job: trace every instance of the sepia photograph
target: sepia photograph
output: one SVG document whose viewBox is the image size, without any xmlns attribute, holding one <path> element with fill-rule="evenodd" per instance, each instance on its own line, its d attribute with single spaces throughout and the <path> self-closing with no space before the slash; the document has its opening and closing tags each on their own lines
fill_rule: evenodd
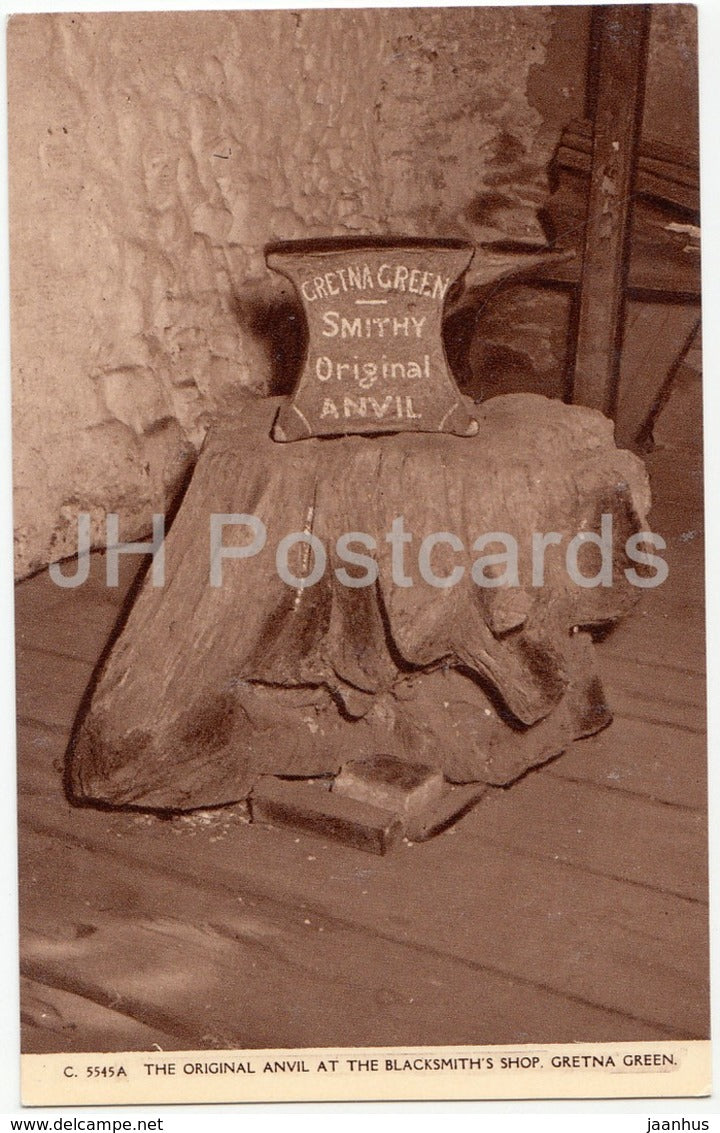
<svg viewBox="0 0 720 1133">
<path fill-rule="evenodd" d="M 395 7 L 17 14 L 8 20 L 7 43 L 22 1095 L 28 1106 L 449 1098 L 698 1097 L 710 1093 L 710 1050 L 698 30 L 692 4 Z"/>
</svg>

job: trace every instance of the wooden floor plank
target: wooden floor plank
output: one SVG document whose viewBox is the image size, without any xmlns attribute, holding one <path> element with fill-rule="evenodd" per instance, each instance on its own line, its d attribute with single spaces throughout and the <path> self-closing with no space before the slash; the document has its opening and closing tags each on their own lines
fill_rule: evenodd
<svg viewBox="0 0 720 1133">
<path fill-rule="evenodd" d="M 300 910 L 258 911 L 226 893 L 222 901 L 198 888 L 178 883 L 172 887 L 125 872 L 120 883 L 113 859 L 65 844 L 69 886 L 75 878 L 93 877 L 93 888 L 78 907 L 79 920 L 68 921 L 66 901 L 48 885 L 47 864 L 54 841 L 39 839 L 33 875 L 46 892 L 41 909 L 24 909 L 22 964 L 24 973 L 120 1010 L 146 1024 L 177 1034 L 191 1046 L 261 1047 L 265 1046 L 507 1042 L 518 1039 L 518 1027 L 537 1041 L 562 1041 L 556 1036 L 661 1034 L 665 1029 L 616 1016 L 572 998 L 469 964 Z"/>
<path fill-rule="evenodd" d="M 222 812 L 209 816 L 207 825 L 119 814 L 76 813 L 73 831 L 98 870 L 99 855 L 108 855 L 111 872 L 124 880 L 105 907 L 134 912 L 150 899 L 155 904 L 157 887 L 172 895 L 175 916 L 192 915 L 208 901 L 215 902 L 221 919 L 228 906 L 228 893 L 238 895 L 245 907 L 270 908 L 273 917 L 308 918 L 349 925 L 358 932 L 433 953 L 432 969 L 436 976 L 456 959 L 497 974 L 532 982 L 541 999 L 543 987 L 689 1034 L 704 1034 L 707 1012 L 704 961 L 706 942 L 706 910 L 694 904 L 604 878 L 595 878 L 552 859 L 539 868 L 536 859 L 482 843 L 482 803 L 454 832 L 422 846 L 404 846 L 387 858 L 379 858 L 286 831 L 229 823 L 224 829 Z M 56 819 L 52 826 L 27 830 L 22 839 L 27 908 L 32 910 L 34 893 L 41 897 L 48 853 L 37 848 L 47 836 L 71 850 L 66 821 Z M 65 883 L 64 907 L 77 907 L 74 876 L 85 877 L 89 864 Z M 527 993 L 504 1006 L 522 1027 Z"/>
<path fill-rule="evenodd" d="M 644 700 L 655 700 L 672 709 L 692 711 L 695 718 L 704 724 L 706 684 L 704 672 L 693 672 L 681 667 L 671 667 L 648 660 L 642 664 L 623 656 L 607 656 L 604 642 L 596 647 L 596 657 L 601 677 L 609 687 L 625 690 L 627 695 Z"/>
<path fill-rule="evenodd" d="M 644 688 L 624 685 L 616 680 L 605 686 L 613 714 L 626 719 L 659 724 L 682 732 L 704 737 L 706 730 L 704 712 L 695 704 L 668 696 L 658 695 L 649 684 Z"/>
<path fill-rule="evenodd" d="M 608 658 L 617 657 L 632 663 L 645 664 L 649 658 L 658 657 L 671 658 L 675 669 L 697 675 L 705 674 L 706 654 L 704 623 L 698 623 L 698 613 L 686 607 L 675 611 L 661 610 L 656 612 L 643 603 L 631 616 L 627 623 L 622 623 L 614 629 L 610 637 L 603 643 L 603 651 Z"/>
<path fill-rule="evenodd" d="M 118 555 L 118 587 L 109 586 L 107 580 L 107 554 L 101 550 L 90 554 L 87 578 L 80 585 L 73 587 L 59 586 L 52 578 L 48 569 L 43 569 L 27 579 L 23 580 L 16 586 L 15 603 L 16 613 L 21 619 L 27 615 L 32 617 L 46 608 L 59 609 L 79 608 L 102 601 L 118 607 L 140 572 L 145 570 L 149 557 L 138 555 Z M 69 575 L 74 574 L 74 560 L 60 566 L 61 573 Z"/>
<path fill-rule="evenodd" d="M 118 588 L 108 587 L 105 578 L 105 554 L 95 553 L 90 557 L 90 574 L 87 582 L 74 589 L 59 588 L 51 579 L 48 571 L 44 571 L 15 587 L 15 628 L 17 648 L 21 651 L 27 647 L 48 651 L 87 662 L 94 666 L 118 619 L 130 588 L 138 571 L 139 559 L 121 564 Z"/>
<path fill-rule="evenodd" d="M 20 984 L 22 1038 L 21 1042 L 23 1053 L 130 1051 L 170 1051 L 178 1048 L 178 1037 L 156 1029 L 147 1027 L 121 1012 L 102 1006 L 88 999 L 23 977 Z"/>
<path fill-rule="evenodd" d="M 51 806 L 55 804 L 62 791 L 64 759 L 67 739 L 65 732 L 56 729 L 52 730 L 40 724 L 20 724 L 17 729 L 18 765 L 17 781 L 19 794 L 25 797 L 29 795 L 38 796 L 48 799 Z"/>
<path fill-rule="evenodd" d="M 620 715 L 616 713 L 614 723 L 602 732 L 572 745 L 564 754 L 546 766 L 547 775 L 574 780 L 585 780 L 610 789 L 625 791 L 664 803 L 705 812 L 707 805 L 707 743 L 704 735 L 689 733 L 666 724 L 654 724 Z"/>
<path fill-rule="evenodd" d="M 587 783 L 578 783 L 547 776 L 540 771 L 530 774 L 507 790 L 493 792 L 483 803 L 483 839 L 545 858 L 559 860 L 590 872 L 631 882 L 694 901 L 707 902 L 706 816 L 701 812 L 676 808 Z"/>
<path fill-rule="evenodd" d="M 92 667 L 88 662 L 69 658 L 57 658 L 35 649 L 25 648 L 18 651 L 16 659 L 17 687 L 17 716 L 23 721 L 31 721 L 48 726 L 67 729 L 68 734 L 87 688 L 92 672 Z"/>
<path fill-rule="evenodd" d="M 88 604 L 84 605 L 82 611 L 67 609 L 45 611 L 43 618 L 25 618 L 17 625 L 16 648 L 20 654 L 29 649 L 37 650 L 48 657 L 57 657 L 60 666 L 65 658 L 86 663 L 94 667 L 111 635 L 119 616 L 118 607 L 106 603 Z"/>
<path fill-rule="evenodd" d="M 692 554 L 684 548 L 682 556 L 666 554 L 670 573 L 665 583 L 656 589 L 643 592 L 631 614 L 613 629 L 597 652 L 600 661 L 607 657 L 608 666 L 613 658 L 622 659 L 628 668 L 639 663 L 645 672 L 647 664 L 659 659 L 672 670 L 687 673 L 692 679 L 704 673 L 706 665 L 705 622 L 703 591 L 702 547 L 693 547 Z"/>
<path fill-rule="evenodd" d="M 639 678 L 644 674 L 648 680 L 656 679 L 654 674 L 657 670 L 658 679 L 663 682 L 672 682 L 676 676 L 691 678 L 697 692 L 706 687 L 706 668 L 704 664 L 696 668 L 676 661 L 671 657 L 656 653 L 646 653 L 635 656 L 629 653 L 619 636 L 616 632 L 608 638 L 597 643 L 596 659 L 603 664 L 605 673 L 614 671 L 614 661 L 632 668 Z"/>
</svg>

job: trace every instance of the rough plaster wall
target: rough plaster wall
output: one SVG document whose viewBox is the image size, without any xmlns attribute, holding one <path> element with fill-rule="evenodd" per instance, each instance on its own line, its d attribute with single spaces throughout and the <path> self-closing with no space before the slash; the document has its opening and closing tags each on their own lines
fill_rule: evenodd
<svg viewBox="0 0 720 1133">
<path fill-rule="evenodd" d="M 543 63 L 555 16 L 549 9 L 445 9 L 22 16 L 10 22 L 9 43 L 15 465 L 18 576 L 75 552 L 77 510 L 92 512 L 94 542 L 103 544 L 105 511 L 119 511 L 125 540 L 147 532 L 152 511 L 163 511 L 197 450 L 209 422 L 247 389 L 267 390 L 273 372 L 270 344 L 261 332 L 285 285 L 265 270 L 261 251 L 267 240 L 347 232 L 465 233 L 476 239 L 536 236 L 534 208 L 546 191 L 544 170 L 555 140 L 526 94 Z"/>
<path fill-rule="evenodd" d="M 543 64 L 553 21 L 546 9 L 413 9 L 394 14 L 391 56 L 382 72 L 378 143 L 385 197 L 390 215 L 425 233 L 444 232 L 459 225 L 480 242 L 503 235 L 515 238 L 542 238 L 535 211 L 548 191 L 545 167 L 552 148 L 541 134 L 543 120 L 528 98 L 528 83 L 532 68 Z"/>
</svg>

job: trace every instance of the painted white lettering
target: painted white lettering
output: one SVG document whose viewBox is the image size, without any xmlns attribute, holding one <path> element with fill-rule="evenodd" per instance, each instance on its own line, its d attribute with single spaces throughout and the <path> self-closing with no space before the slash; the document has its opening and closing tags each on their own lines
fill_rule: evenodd
<svg viewBox="0 0 720 1133">
<path fill-rule="evenodd" d="M 414 294 L 421 294 L 421 288 L 420 279 L 421 273 L 419 269 L 413 269 L 410 273 L 408 288 L 409 291 Z"/>
<path fill-rule="evenodd" d="M 434 299 L 439 298 L 443 301 L 450 282 L 450 277 L 444 280 L 439 276 L 436 278 L 432 293 Z"/>
<path fill-rule="evenodd" d="M 371 388 L 377 380 L 377 364 L 372 362 L 365 362 L 362 367 L 363 375 L 359 382 L 362 388 Z"/>
<path fill-rule="evenodd" d="M 333 367 L 332 360 L 326 356 L 319 356 L 316 361 L 316 375 L 319 381 L 324 382 L 331 379 Z"/>
<path fill-rule="evenodd" d="M 366 417 L 367 413 L 366 397 L 355 398 L 345 397 L 343 404 L 343 410 L 345 418 L 352 417 Z"/>
<path fill-rule="evenodd" d="M 321 414 L 321 419 L 330 416 L 334 418 L 339 418 L 339 412 L 333 400 L 329 398 L 324 398 Z"/>
<path fill-rule="evenodd" d="M 406 288 L 406 283 L 409 276 L 409 269 L 403 265 L 398 265 L 396 268 L 394 280 L 394 290 L 405 292 Z"/>
<path fill-rule="evenodd" d="M 368 402 L 370 405 L 376 418 L 382 419 L 388 411 L 394 400 L 393 395 L 387 395 L 383 401 L 381 406 L 374 397 L 369 397 Z"/>
<path fill-rule="evenodd" d="M 392 269 L 391 265 L 384 263 L 378 268 L 377 275 L 377 282 L 379 287 L 384 290 L 390 290 L 392 287 L 392 282 L 391 273 Z"/>
</svg>

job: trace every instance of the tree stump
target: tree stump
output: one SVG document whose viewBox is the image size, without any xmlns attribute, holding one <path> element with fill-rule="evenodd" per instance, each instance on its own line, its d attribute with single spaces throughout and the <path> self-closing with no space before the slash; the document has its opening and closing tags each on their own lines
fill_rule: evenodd
<svg viewBox="0 0 720 1133">
<path fill-rule="evenodd" d="M 77 724 L 69 752 L 68 786 L 75 799 L 148 808 L 188 810 L 245 799 L 260 775 L 309 776 L 336 773 L 342 763 L 383 752 L 440 769 L 453 782 L 505 784 L 608 722 L 611 716 L 594 667 L 588 628 L 616 620 L 630 609 L 640 592 L 627 578 L 627 537 L 644 528 L 650 493 L 643 465 L 632 454 L 615 449 L 611 423 L 598 412 L 520 393 L 470 406 L 480 426 L 474 437 L 421 433 L 312 439 L 285 446 L 269 437 L 279 399 L 249 399 L 242 413 L 210 431 L 182 505 L 166 538 L 166 585 L 154 588 L 148 575 L 116 643 L 98 673 L 88 708 Z M 265 547 L 250 557 L 222 561 L 222 586 L 210 585 L 210 518 L 212 514 L 256 516 L 268 532 Z M 564 546 L 580 532 L 599 532 L 603 513 L 613 519 L 612 585 L 582 586 L 568 576 Z M 326 570 L 313 586 L 289 585 L 278 574 L 274 553 L 282 538 L 293 532 L 315 535 L 327 552 Z M 345 586 L 334 571 L 357 572 L 337 554 L 337 538 L 350 531 L 373 536 L 377 579 L 368 586 Z M 499 560 L 483 567 L 483 576 L 501 585 L 478 585 L 471 575 L 477 537 L 498 531 L 513 536 L 519 549 L 516 581 Z M 456 586 L 429 585 L 419 574 L 418 548 L 430 533 L 454 533 L 465 550 L 437 542 L 430 560 L 436 578 L 465 567 Z M 404 545 L 408 586 L 394 583 L 389 532 L 400 515 L 413 541 Z M 543 584 L 533 579 L 530 555 L 533 533 L 558 532 L 563 545 L 547 547 Z M 307 545 L 298 545 L 288 559 L 294 575 L 308 575 Z M 225 526 L 223 544 L 247 545 L 248 527 Z M 579 560 L 587 578 L 598 570 L 597 549 L 587 545 Z"/>
</svg>

